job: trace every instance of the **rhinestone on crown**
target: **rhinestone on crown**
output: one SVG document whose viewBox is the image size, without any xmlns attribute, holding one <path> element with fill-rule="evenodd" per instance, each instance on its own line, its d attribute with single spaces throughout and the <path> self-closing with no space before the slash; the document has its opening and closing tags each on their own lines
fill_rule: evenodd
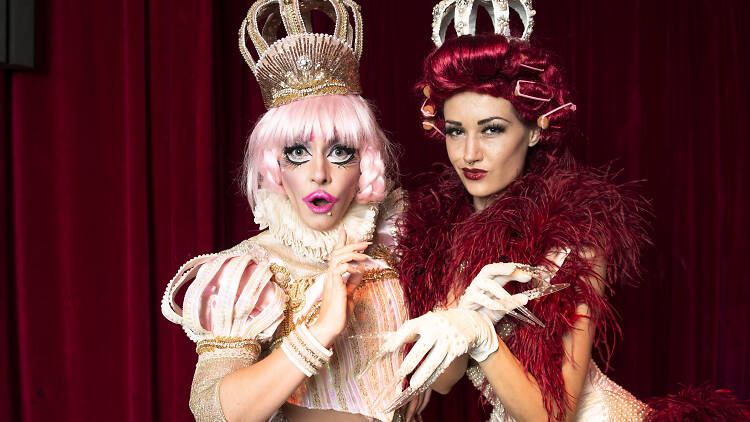
<svg viewBox="0 0 750 422">
<path fill-rule="evenodd" d="M 533 30 L 534 22 L 533 18 L 536 13 L 532 7 L 532 0 L 441 0 L 433 9 L 432 39 L 436 46 L 440 47 L 445 40 L 448 27 L 452 21 L 457 35 L 475 35 L 477 13 L 481 7 L 487 11 L 492 18 L 495 33 L 511 37 L 509 24 L 510 14 L 510 8 L 516 11 L 522 20 L 524 27 L 523 33 L 519 38 L 523 40 L 528 40 Z"/>
<path fill-rule="evenodd" d="M 277 107 L 308 96 L 343 94 L 359 94 L 361 90 L 359 78 L 359 61 L 362 51 L 362 22 L 359 5 L 353 0 L 257 0 L 250 8 L 240 27 L 239 36 L 239 47 L 243 57 L 258 81 L 266 108 Z M 335 23 L 333 34 L 312 33 L 311 11 L 321 11 Z M 254 59 L 248 48 L 247 37 L 249 37 L 258 55 L 258 60 Z M 288 35 L 277 40 L 277 30 L 282 24 Z M 259 22 L 264 22 L 261 29 Z"/>
</svg>

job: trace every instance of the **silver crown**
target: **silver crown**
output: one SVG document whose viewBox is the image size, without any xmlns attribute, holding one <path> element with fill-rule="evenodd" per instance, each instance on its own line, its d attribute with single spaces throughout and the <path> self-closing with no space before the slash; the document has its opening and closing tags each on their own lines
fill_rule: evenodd
<svg viewBox="0 0 750 422">
<path fill-rule="evenodd" d="M 533 30 L 534 22 L 533 18 L 536 12 L 532 7 L 532 0 L 442 0 L 433 8 L 432 40 L 439 48 L 445 40 L 447 29 L 452 20 L 458 36 L 467 35 L 475 35 L 477 14 L 480 7 L 487 11 L 491 17 L 495 33 L 510 37 L 510 28 L 509 24 L 510 14 L 510 8 L 514 9 L 519 15 L 524 26 L 523 34 L 519 38 L 527 41 Z"/>
</svg>

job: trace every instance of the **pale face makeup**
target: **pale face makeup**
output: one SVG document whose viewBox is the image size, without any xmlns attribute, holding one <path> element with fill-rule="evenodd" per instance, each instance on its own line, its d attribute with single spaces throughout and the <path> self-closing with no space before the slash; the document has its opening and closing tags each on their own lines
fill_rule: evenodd
<svg viewBox="0 0 750 422">
<path fill-rule="evenodd" d="M 523 171 L 528 149 L 539 141 L 539 129 L 526 126 L 519 118 L 512 104 L 505 99 L 472 92 L 463 92 L 453 96 L 445 102 L 443 110 L 445 121 L 446 147 L 450 161 L 465 187 L 473 199 L 475 210 L 481 211 L 491 204 Z"/>
<path fill-rule="evenodd" d="M 313 230 L 324 231 L 332 229 L 341 220 L 348 210 L 355 196 L 360 175 L 360 162 L 357 150 L 338 143 L 335 138 L 327 140 L 314 134 L 311 140 L 283 148 L 278 159 L 281 172 L 282 185 L 294 208 L 304 223 Z"/>
</svg>

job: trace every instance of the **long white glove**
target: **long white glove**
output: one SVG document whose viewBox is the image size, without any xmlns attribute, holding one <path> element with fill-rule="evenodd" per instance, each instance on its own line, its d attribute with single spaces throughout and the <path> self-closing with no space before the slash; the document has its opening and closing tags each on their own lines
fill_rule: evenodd
<svg viewBox="0 0 750 422">
<path fill-rule="evenodd" d="M 381 348 L 381 352 L 386 353 L 393 352 L 403 345 L 418 338 L 417 342 L 407 355 L 396 374 L 398 378 L 403 378 L 419 366 L 412 376 L 410 382 L 410 388 L 414 391 L 422 391 L 429 387 L 456 358 L 468 352 L 476 361 L 483 361 L 498 348 L 499 344 L 493 325 L 489 319 L 476 311 L 465 309 L 450 309 L 430 312 L 404 323 L 398 331 L 391 335 Z"/>
<path fill-rule="evenodd" d="M 466 289 L 458 304 L 458 308 L 476 311 L 486 316 L 494 325 L 508 312 L 520 306 L 524 306 L 528 301 L 527 295 L 520 293 L 511 296 L 504 288 L 507 283 L 513 280 L 525 283 L 531 280 L 533 274 L 519 269 L 520 265 L 513 263 L 494 263 L 484 266 Z"/>
</svg>

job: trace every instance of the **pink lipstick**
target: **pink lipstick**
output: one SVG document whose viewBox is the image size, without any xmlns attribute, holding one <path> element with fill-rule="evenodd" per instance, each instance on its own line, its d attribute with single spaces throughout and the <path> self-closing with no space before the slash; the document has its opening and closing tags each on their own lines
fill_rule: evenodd
<svg viewBox="0 0 750 422">
<path fill-rule="evenodd" d="M 487 173 L 487 171 L 479 169 L 462 168 L 462 171 L 465 177 L 470 180 L 479 180 L 483 178 Z"/>
<path fill-rule="evenodd" d="M 338 198 L 323 190 L 318 190 L 311 193 L 302 199 L 312 212 L 320 214 L 329 212 L 334 205 L 338 200 Z"/>
</svg>

